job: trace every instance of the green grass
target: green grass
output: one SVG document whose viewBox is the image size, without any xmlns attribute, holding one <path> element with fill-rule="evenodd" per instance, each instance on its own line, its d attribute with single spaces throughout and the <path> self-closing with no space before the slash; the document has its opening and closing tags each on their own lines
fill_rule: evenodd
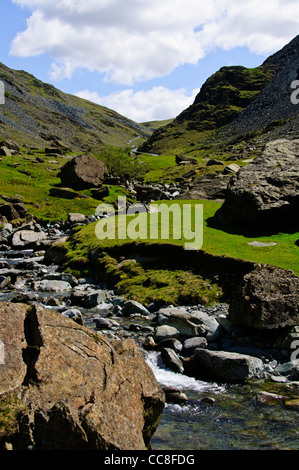
<svg viewBox="0 0 299 470">
<path fill-rule="evenodd" d="M 0 165 L 0 204 L 6 204 L 5 200 L 2 200 L 1 195 L 15 197 L 19 197 L 23 200 L 28 211 L 39 219 L 53 221 L 67 219 L 68 213 L 73 212 L 78 212 L 87 215 L 95 214 L 97 207 L 101 202 L 91 197 L 91 190 L 85 190 L 80 192 L 89 198 L 83 198 L 67 199 L 50 196 L 50 189 L 61 184 L 61 180 L 57 176 L 61 167 L 66 163 L 67 159 L 60 156 L 51 157 L 46 155 L 43 151 L 34 152 L 34 155 L 26 155 L 24 149 L 22 154 L 11 157 L 2 157 L 2 161 Z M 110 186 L 109 196 L 105 197 L 103 201 L 110 204 L 117 201 L 118 195 L 123 195 L 127 196 L 128 200 L 132 201 L 130 193 L 123 188 L 116 186 Z M 45 161 L 41 162 L 36 162 L 36 157 L 40 157 Z"/>
<path fill-rule="evenodd" d="M 28 156 L 29 160 L 25 160 L 24 155 L 19 155 L 11 157 L 3 157 L 0 167 L 0 195 L 19 197 L 23 200 L 29 212 L 40 219 L 53 220 L 57 220 L 66 219 L 69 212 L 81 212 L 87 215 L 95 212 L 98 202 L 91 198 L 85 199 L 76 199 L 70 200 L 52 197 L 49 193 L 51 188 L 60 184 L 60 180 L 57 175 L 61 166 L 66 163 L 66 160 L 60 157 L 47 157 L 42 152 L 33 156 Z M 35 163 L 35 158 L 38 154 L 45 162 Z M 5 203 L 5 201 L 0 199 L 0 202 Z M 24 170 L 26 174 L 22 173 Z"/>
<path fill-rule="evenodd" d="M 175 154 L 151 155 L 142 154 L 138 156 L 139 160 L 143 162 L 147 171 L 143 178 L 145 182 L 149 181 L 154 184 L 159 182 L 162 183 L 171 183 L 182 177 L 193 169 L 197 173 L 191 178 L 194 180 L 200 176 L 217 172 L 218 171 L 223 171 L 224 166 L 222 165 L 207 166 L 207 162 L 210 158 L 214 158 L 223 162 L 225 166 L 229 165 L 231 163 L 235 163 L 242 167 L 246 164 L 242 161 L 242 154 L 240 160 L 229 160 L 232 154 L 233 153 L 215 152 L 212 150 L 202 150 L 192 151 L 191 147 L 188 153 L 186 152 L 187 156 L 191 157 L 197 161 L 197 163 L 191 164 L 177 165 L 175 161 Z"/>
<path fill-rule="evenodd" d="M 186 204 L 192 207 L 192 213 L 193 217 L 192 221 L 191 230 L 195 231 L 194 218 L 194 209 L 195 205 L 203 205 L 203 242 L 201 249 L 206 252 L 214 255 L 225 256 L 260 263 L 270 264 L 279 267 L 292 270 L 298 275 L 299 273 L 299 248 L 294 244 L 299 238 L 299 233 L 279 233 L 267 236 L 250 237 L 236 233 L 230 233 L 211 226 L 211 220 L 217 210 L 220 208 L 221 204 L 213 201 L 191 201 L 174 201 L 181 209 Z M 116 239 L 108 238 L 99 240 L 96 235 L 96 227 L 98 227 L 98 233 L 102 233 L 105 238 L 104 227 L 99 231 L 100 226 L 95 224 L 91 224 L 79 230 L 74 236 L 71 244 L 72 248 L 69 253 L 69 261 L 76 259 L 78 256 L 87 259 L 90 252 L 98 248 L 103 250 L 118 246 L 125 245 L 133 239 L 128 236 L 128 227 L 133 231 L 136 220 L 133 216 L 129 217 L 122 216 L 110 219 L 111 227 L 114 227 L 115 221 Z M 165 239 L 160 238 L 162 233 L 158 232 L 158 238 L 148 239 L 146 235 L 141 234 L 141 240 L 147 243 L 167 243 L 179 245 L 184 245 L 191 239 L 183 235 L 179 240 L 174 232 L 176 227 L 170 224 L 170 231 L 169 238 Z M 276 246 L 264 247 L 254 247 L 249 245 L 248 242 L 257 241 L 266 243 L 271 242 L 275 242 Z M 159 206 L 163 203 L 166 207 L 172 204 L 172 201 L 161 202 L 154 204 Z M 118 233 L 125 233 L 123 239 L 118 238 Z M 136 234 L 141 233 L 136 225 Z M 197 225 L 198 234 L 199 229 Z"/>
</svg>

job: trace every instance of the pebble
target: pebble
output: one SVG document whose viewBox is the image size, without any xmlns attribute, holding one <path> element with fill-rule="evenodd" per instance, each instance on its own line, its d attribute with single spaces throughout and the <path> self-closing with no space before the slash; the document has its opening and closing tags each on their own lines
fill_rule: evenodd
<svg viewBox="0 0 299 470">
<path fill-rule="evenodd" d="M 242 346 L 242 329 L 236 327 L 227 319 L 228 305 L 221 304 L 208 307 L 200 305 L 184 306 L 181 310 L 187 313 L 200 315 L 203 330 L 200 335 L 193 338 L 182 338 L 178 329 L 166 324 L 160 325 L 156 322 L 160 308 L 153 301 L 149 306 L 145 306 L 133 300 L 127 300 L 101 285 L 95 285 L 92 279 L 82 278 L 77 279 L 70 274 L 61 272 L 59 265 L 49 263 L 46 259 L 46 250 L 41 250 L 39 245 L 34 249 L 24 249 L 3 251 L 0 262 L 0 282 L 2 288 L 0 294 L 0 300 L 8 299 L 14 302 L 40 303 L 48 308 L 53 308 L 80 324 L 87 324 L 97 330 L 104 330 L 108 338 L 114 339 L 133 338 L 144 351 L 158 350 L 163 360 L 167 363 L 169 367 L 179 373 L 184 373 L 184 366 L 186 359 L 190 358 L 197 348 L 220 350 L 226 345 L 228 349 Z M 287 383 L 289 379 L 296 380 L 299 374 L 298 367 L 294 369 L 294 364 L 281 365 L 276 359 L 264 361 L 265 370 L 272 381 L 279 383 Z M 59 225 L 55 227 L 55 240 L 65 235 L 64 227 Z M 47 235 L 48 239 L 54 236 L 51 225 L 42 229 Z M 286 359 L 280 351 L 284 364 Z M 173 306 L 165 306 L 168 310 Z M 251 338 L 246 336 L 246 342 Z"/>
</svg>

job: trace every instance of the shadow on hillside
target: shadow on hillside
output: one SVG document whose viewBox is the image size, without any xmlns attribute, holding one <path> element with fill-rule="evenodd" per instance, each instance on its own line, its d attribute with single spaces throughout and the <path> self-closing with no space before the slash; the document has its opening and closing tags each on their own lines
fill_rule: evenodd
<svg viewBox="0 0 299 470">
<path fill-rule="evenodd" d="M 217 218 L 216 214 L 212 217 L 208 218 L 206 221 L 208 227 L 216 229 L 229 234 L 243 236 L 247 238 L 263 237 L 267 237 L 280 234 L 278 233 L 293 234 L 299 232 L 299 227 L 294 226 L 293 221 L 285 222 L 281 225 L 273 224 L 267 224 L 258 226 L 254 228 L 246 226 L 245 225 L 231 222 L 226 222 L 224 223 Z"/>
</svg>

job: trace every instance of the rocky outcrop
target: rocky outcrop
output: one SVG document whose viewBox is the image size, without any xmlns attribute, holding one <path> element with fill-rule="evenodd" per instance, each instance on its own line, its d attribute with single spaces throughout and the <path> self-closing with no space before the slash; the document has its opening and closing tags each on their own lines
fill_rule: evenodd
<svg viewBox="0 0 299 470">
<path fill-rule="evenodd" d="M 225 202 L 215 216 L 215 220 L 226 227 L 233 224 L 259 231 L 263 230 L 272 231 L 299 230 L 299 140 L 282 140 L 270 142 L 266 147 L 263 153 L 251 163 L 243 168 L 230 179 L 227 189 Z"/>
<path fill-rule="evenodd" d="M 183 199 L 190 200 L 197 199 L 220 200 L 224 200 L 226 195 L 227 186 L 229 181 L 231 177 L 231 174 L 215 173 L 217 174 L 210 174 L 201 176 L 197 179 L 185 190 L 179 195 L 175 199 Z"/>
<path fill-rule="evenodd" d="M 240 114 L 257 96 L 270 81 L 276 72 L 276 65 L 268 64 L 253 69 L 249 69 L 239 66 L 235 66 L 223 67 L 209 78 L 203 85 L 195 99 L 194 103 L 176 117 L 171 123 L 156 130 L 153 134 L 139 149 L 142 152 L 153 152 L 162 153 L 168 151 L 170 142 L 174 140 L 173 147 L 178 148 L 177 137 L 183 136 L 185 142 L 190 143 L 194 138 L 194 143 L 200 139 L 195 132 L 209 131 L 222 127 L 235 120 Z"/>
<path fill-rule="evenodd" d="M 7 221 L 9 221 L 25 218 L 27 214 L 27 209 L 23 202 L 19 201 L 20 202 L 15 202 L 4 204 L 0 206 L 0 216 L 6 217 Z"/>
<path fill-rule="evenodd" d="M 104 163 L 95 157 L 85 154 L 76 157 L 66 163 L 61 169 L 58 175 L 60 177 L 62 186 L 76 190 L 80 190 L 94 188 L 101 186 L 108 172 L 108 171 Z"/>
<path fill-rule="evenodd" d="M 230 304 L 229 315 L 230 320 L 237 324 L 259 329 L 277 329 L 287 327 L 291 327 L 299 324 L 299 278 L 291 271 L 265 265 L 261 265 L 245 276 L 236 289 L 232 300 Z"/>
<path fill-rule="evenodd" d="M 2 446 L 9 443 L 15 451 L 31 448 L 37 450 L 144 450 L 150 447 L 151 437 L 159 422 L 164 405 L 164 394 L 133 340 L 115 341 L 108 342 L 107 338 L 61 314 L 38 307 L 19 304 L 1 303 L 0 308 L 0 336 L 4 346 L 4 356 L 0 370 L 0 408 L 5 407 L 5 421 L 1 422 L 0 439 Z"/>
</svg>

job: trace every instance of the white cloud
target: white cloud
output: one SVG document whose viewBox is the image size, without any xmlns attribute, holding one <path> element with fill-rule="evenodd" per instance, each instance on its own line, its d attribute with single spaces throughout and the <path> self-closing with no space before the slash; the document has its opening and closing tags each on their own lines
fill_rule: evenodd
<svg viewBox="0 0 299 470">
<path fill-rule="evenodd" d="M 189 64 L 196 64 L 210 51 L 217 47 L 228 50 L 238 47 L 248 47 L 251 52 L 259 54 L 270 54 L 277 51 L 299 33 L 299 4 L 298 0 L 97 0 L 13 0 L 15 4 L 32 9 L 31 15 L 28 19 L 26 29 L 18 33 L 11 44 L 11 54 L 20 57 L 37 56 L 46 53 L 52 58 L 51 79 L 57 81 L 64 78 L 71 79 L 77 69 L 81 69 L 102 74 L 105 80 L 133 87 L 135 83 L 168 75 L 180 65 Z M 135 92 L 131 89 L 104 97 L 90 95 L 97 101 L 139 122 L 144 120 L 163 119 L 175 116 L 192 102 L 192 97 L 184 90 L 172 91 L 162 87 L 156 87 L 146 91 Z"/>
<path fill-rule="evenodd" d="M 195 64 L 214 46 L 230 50 L 237 46 L 248 46 L 252 52 L 261 54 L 274 52 L 284 45 L 297 34 L 299 23 L 299 2 L 295 0 L 211 0 L 101 0 L 31 0 L 12 0 L 14 3 L 32 9 L 32 14 L 27 22 L 27 28 L 16 36 L 12 42 L 11 53 L 22 58 L 45 53 L 49 53 L 53 59 L 52 79 L 70 78 L 77 68 L 83 68 L 105 74 L 107 80 L 129 85 L 138 81 L 165 76 L 182 64 Z"/>
<path fill-rule="evenodd" d="M 104 97 L 100 97 L 97 92 L 92 92 L 88 90 L 81 91 L 75 94 L 80 97 L 117 111 L 121 114 L 139 123 L 154 120 L 162 120 L 176 117 L 182 111 L 192 104 L 200 89 L 195 89 L 190 96 L 184 89 L 172 90 L 160 86 L 147 90 L 143 90 L 135 92 L 132 88 L 120 92 L 116 92 Z"/>
<path fill-rule="evenodd" d="M 11 54 L 21 57 L 27 57 L 49 52 L 54 61 L 52 68 L 54 79 L 69 77 L 76 68 L 83 68 L 105 74 L 108 80 L 130 85 L 137 81 L 160 77 L 168 74 L 181 64 L 188 63 L 194 64 L 205 55 L 205 46 L 195 28 L 201 27 L 211 20 L 219 17 L 225 5 L 226 0 L 212 0 L 208 2 L 200 2 L 196 0 L 182 0 L 99 0 L 60 0 L 12 0 L 17 4 L 31 8 L 33 12 L 27 22 L 27 28 L 15 37 L 11 46 Z"/>
</svg>

